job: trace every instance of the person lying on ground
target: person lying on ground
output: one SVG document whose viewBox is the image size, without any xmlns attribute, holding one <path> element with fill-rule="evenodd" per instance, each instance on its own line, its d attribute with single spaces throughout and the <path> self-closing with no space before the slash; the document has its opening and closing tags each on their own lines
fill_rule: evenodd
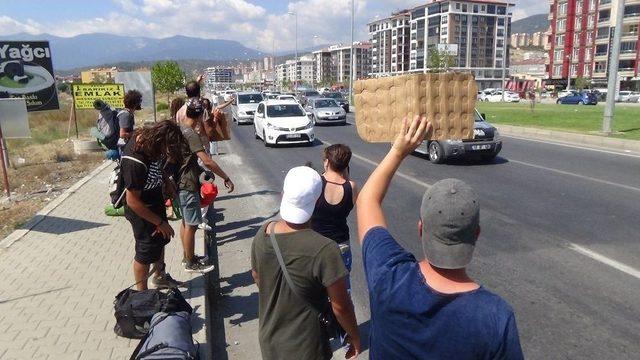
<svg viewBox="0 0 640 360">
<path fill-rule="evenodd" d="M 309 167 L 304 166 L 291 169 L 285 177 L 280 212 L 281 220 L 266 223 L 259 229 L 252 242 L 251 259 L 252 275 L 259 289 L 259 340 L 263 360 L 288 359 L 331 359 L 332 355 L 328 336 L 319 321 L 318 316 L 327 303 L 327 296 L 331 301 L 331 307 L 340 325 L 345 329 L 350 347 L 346 358 L 354 358 L 361 352 L 360 338 L 353 306 L 347 292 L 347 272 L 336 243 L 310 229 L 310 219 L 317 200 L 322 191 L 322 182 L 318 173 Z M 291 286 L 278 259 L 279 253 L 292 284 Z"/>
<path fill-rule="evenodd" d="M 419 211 L 418 232 L 425 260 L 418 261 L 412 254 L 401 247 L 388 230 L 386 217 L 382 208 L 382 203 L 395 173 L 406 156 L 410 154 L 420 145 L 430 127 L 425 118 L 416 117 L 410 124 L 404 119 L 402 129 L 388 153 L 369 178 L 359 194 L 357 205 L 358 236 L 363 249 L 363 262 L 370 298 L 371 318 L 370 359 L 523 359 L 514 312 L 509 304 L 474 281 L 465 270 L 471 261 L 476 242 L 480 233 L 479 216 L 480 207 L 478 197 L 471 187 L 458 179 L 446 179 L 437 182 L 424 193 Z"/>
<path fill-rule="evenodd" d="M 153 284 L 158 288 L 168 288 L 182 285 L 173 279 L 165 269 L 164 256 L 165 246 L 175 234 L 167 220 L 163 197 L 163 185 L 164 181 L 163 166 L 164 161 L 181 163 L 182 159 L 182 149 L 185 140 L 179 127 L 171 121 L 165 120 L 148 127 L 141 128 L 135 132 L 125 147 L 123 156 L 121 160 L 121 169 L 126 191 L 125 200 L 125 217 L 131 224 L 135 241 L 135 255 L 133 265 L 134 276 L 138 290 L 145 290 L 149 287 L 147 281 L 151 264 L 155 264 L 156 273 L 151 279 Z"/>
<path fill-rule="evenodd" d="M 207 272 L 213 270 L 213 265 L 205 264 L 203 257 L 196 257 L 194 252 L 195 242 L 195 234 L 198 228 L 202 223 L 202 218 L 199 179 L 202 170 L 198 163 L 199 159 L 205 167 L 216 175 L 223 179 L 225 187 L 232 193 L 235 187 L 229 177 L 211 157 L 206 154 L 205 149 L 200 137 L 195 131 L 198 120 L 205 110 L 201 100 L 197 98 L 192 98 L 187 101 L 186 118 L 180 127 L 188 145 L 184 148 L 183 161 L 179 171 L 179 198 L 183 217 L 180 232 L 184 253 L 183 264 L 186 272 Z"/>
</svg>

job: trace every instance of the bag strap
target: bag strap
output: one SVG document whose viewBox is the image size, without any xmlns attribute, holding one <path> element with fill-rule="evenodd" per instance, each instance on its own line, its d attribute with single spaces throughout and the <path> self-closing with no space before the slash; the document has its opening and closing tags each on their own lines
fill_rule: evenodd
<svg viewBox="0 0 640 360">
<path fill-rule="evenodd" d="M 308 303 L 308 301 L 297 292 L 294 284 L 287 269 L 281 252 L 276 240 L 275 235 L 275 226 L 276 222 L 272 222 L 267 226 L 270 232 L 269 236 L 281 269 L 283 273 L 285 280 L 294 294 Z"/>
<path fill-rule="evenodd" d="M 128 159 L 143 165 L 148 172 L 148 168 L 146 164 L 142 161 L 133 157 L 129 156 L 121 156 L 121 159 Z"/>
</svg>

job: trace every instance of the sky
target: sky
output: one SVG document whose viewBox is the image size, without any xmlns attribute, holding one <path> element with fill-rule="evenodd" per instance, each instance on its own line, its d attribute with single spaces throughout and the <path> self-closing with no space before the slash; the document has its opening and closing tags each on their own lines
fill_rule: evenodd
<svg viewBox="0 0 640 360">
<path fill-rule="evenodd" d="M 266 52 L 290 50 L 295 49 L 295 17 L 298 21 L 298 42 L 300 48 L 339 43 L 348 43 L 350 38 L 350 0 L 156 0 L 0 0 L 0 36 L 24 32 L 32 34 L 48 33 L 53 35 L 66 37 L 97 32 L 121 35 L 161 38 L 177 35 L 234 40 L 241 42 L 246 46 Z M 423 4 L 429 0 L 355 0 L 356 41 L 368 39 L 366 24 L 377 16 L 384 17 L 397 10 Z M 547 12 L 548 0 L 512 0 L 516 5 L 513 11 L 514 19 Z M 298 15 L 288 15 L 289 11 Z"/>
</svg>

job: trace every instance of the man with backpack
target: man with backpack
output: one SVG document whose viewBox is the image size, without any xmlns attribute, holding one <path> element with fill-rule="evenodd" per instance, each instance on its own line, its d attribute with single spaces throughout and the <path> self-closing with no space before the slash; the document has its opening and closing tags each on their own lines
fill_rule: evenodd
<svg viewBox="0 0 640 360">
<path fill-rule="evenodd" d="M 133 133 L 135 125 L 135 111 L 141 110 L 142 96 L 140 92 L 136 90 L 129 90 L 125 95 L 123 100 L 125 108 L 121 111 L 119 111 L 117 117 L 120 130 L 119 133 L 120 139 L 118 144 L 121 148 L 127 143 Z"/>
<path fill-rule="evenodd" d="M 184 253 L 183 263 L 185 271 L 206 273 L 214 269 L 213 265 L 206 264 L 201 257 L 195 256 L 195 234 L 202 221 L 201 203 L 199 178 L 202 173 L 202 169 L 199 164 L 200 160 L 204 167 L 223 179 L 225 185 L 231 193 L 235 186 L 229 177 L 211 157 L 207 155 L 201 138 L 196 132 L 196 127 L 205 111 L 204 105 L 197 96 L 187 101 L 186 117 L 180 125 L 183 135 L 188 145 L 183 154 L 183 159 L 179 171 L 179 198 L 183 217 L 180 232 Z"/>
<path fill-rule="evenodd" d="M 165 288 L 176 287 L 182 284 L 173 279 L 165 270 L 164 257 L 164 248 L 173 236 L 174 232 L 167 220 L 163 198 L 163 187 L 164 179 L 163 166 L 164 162 L 182 163 L 182 152 L 185 141 L 180 128 L 173 122 L 165 120 L 148 127 L 142 128 L 133 134 L 130 141 L 125 145 L 123 155 L 120 162 L 124 190 L 125 204 L 125 217 L 131 224 L 135 241 L 135 253 L 133 270 L 138 290 L 146 290 L 151 263 L 155 265 L 155 270 L 159 271 L 152 279 L 152 283 L 158 288 Z"/>
<path fill-rule="evenodd" d="M 410 124 L 404 119 L 402 129 L 387 155 L 373 172 L 360 192 L 357 202 L 357 216 L 359 240 L 363 249 L 363 260 L 370 299 L 371 321 L 370 359 L 523 359 L 514 313 L 507 302 L 478 284 L 467 275 L 466 268 L 471 261 L 476 241 L 480 233 L 479 216 L 479 199 L 471 187 L 457 179 L 441 180 L 429 188 L 423 196 L 418 227 L 425 260 L 420 261 L 398 244 L 388 229 L 382 203 L 392 179 L 404 158 L 413 152 L 423 140 L 430 127 L 425 118 L 416 117 Z"/>
</svg>

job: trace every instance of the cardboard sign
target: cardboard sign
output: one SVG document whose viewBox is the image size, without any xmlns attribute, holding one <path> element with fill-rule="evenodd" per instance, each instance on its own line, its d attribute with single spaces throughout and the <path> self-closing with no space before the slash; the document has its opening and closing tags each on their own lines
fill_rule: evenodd
<svg viewBox="0 0 640 360">
<path fill-rule="evenodd" d="M 0 98 L 22 98 L 26 100 L 27 111 L 38 111 L 59 109 L 59 106 L 52 63 L 51 52 L 48 41 L 0 41 Z"/>
<path fill-rule="evenodd" d="M 474 134 L 474 121 L 477 86 L 473 75 L 466 73 L 426 73 L 372 79 L 356 81 L 355 86 L 356 123 L 359 136 L 367 142 L 393 142 L 401 128 L 403 118 L 407 116 L 411 121 L 415 115 L 425 116 L 432 125 L 432 131 L 425 136 L 428 140 L 459 139 L 472 139 Z"/>
<path fill-rule="evenodd" d="M 108 104 L 113 108 L 124 108 L 124 104 L 123 101 L 125 93 L 124 86 L 123 84 L 72 84 L 72 92 L 76 109 L 94 109 L 93 102 L 98 99 L 102 100 Z"/>
<path fill-rule="evenodd" d="M 7 139 L 16 138 L 29 138 L 31 137 L 28 119 L 26 100 L 19 98 L 13 98 L 11 99 L 0 99 L 0 125 L 3 137 Z"/>
<path fill-rule="evenodd" d="M 153 109 L 155 106 L 155 95 L 150 71 L 141 71 L 139 72 L 117 72 L 115 75 L 115 83 L 124 84 L 126 91 L 133 90 L 139 91 L 142 95 L 142 103 L 141 105 L 143 109 Z"/>
</svg>

